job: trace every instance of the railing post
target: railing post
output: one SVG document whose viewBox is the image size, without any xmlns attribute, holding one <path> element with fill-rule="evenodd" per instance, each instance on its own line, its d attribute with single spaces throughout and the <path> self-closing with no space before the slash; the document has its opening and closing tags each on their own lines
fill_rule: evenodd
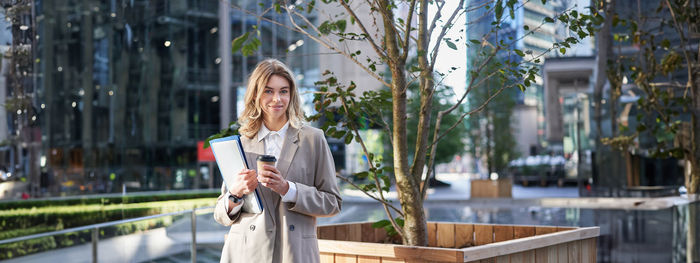
<svg viewBox="0 0 700 263">
<path fill-rule="evenodd" d="M 192 263 L 196 263 L 197 262 L 196 251 L 197 248 L 196 243 L 196 209 L 194 208 L 192 209 L 191 218 L 191 232 L 192 236 L 191 247 L 191 261 Z"/>
<path fill-rule="evenodd" d="M 91 239 L 92 245 L 92 261 L 93 263 L 97 263 L 98 261 L 98 244 L 99 232 L 99 228 L 97 227 L 92 229 L 92 241 Z"/>
</svg>

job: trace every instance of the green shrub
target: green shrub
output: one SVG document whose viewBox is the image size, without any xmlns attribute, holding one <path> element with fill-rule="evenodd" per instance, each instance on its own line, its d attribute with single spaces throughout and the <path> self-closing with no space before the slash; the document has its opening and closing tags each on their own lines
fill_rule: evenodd
<svg viewBox="0 0 700 263">
<path fill-rule="evenodd" d="M 57 199 L 22 200 L 0 201 L 0 211 L 18 209 L 30 208 L 34 207 L 39 208 L 43 207 L 56 206 L 88 205 L 93 204 L 103 205 L 110 204 L 122 204 L 177 200 L 205 198 L 217 197 L 220 193 L 217 189 L 205 192 L 201 192 L 147 193 L 149 192 L 131 194 L 124 196 L 82 196 Z"/>
<path fill-rule="evenodd" d="M 32 234 L 39 232 L 23 232 L 22 229 L 30 229 L 42 225 L 47 226 L 45 231 L 52 231 L 58 229 L 70 228 L 99 223 L 173 212 L 179 211 L 196 207 L 204 207 L 214 205 L 216 199 L 210 198 L 201 198 L 199 199 L 164 201 L 143 203 L 98 205 L 52 206 L 48 207 L 25 209 L 17 209 L 6 211 L 0 211 L 0 235 L 3 239 Z"/>
</svg>

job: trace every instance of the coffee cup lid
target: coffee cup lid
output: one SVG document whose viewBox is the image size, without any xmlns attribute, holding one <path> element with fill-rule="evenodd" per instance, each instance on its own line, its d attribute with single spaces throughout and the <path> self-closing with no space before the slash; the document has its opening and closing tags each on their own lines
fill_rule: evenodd
<svg viewBox="0 0 700 263">
<path fill-rule="evenodd" d="M 260 155 L 257 157 L 257 161 L 268 162 L 276 162 L 276 160 L 275 156 L 269 155 Z"/>
</svg>

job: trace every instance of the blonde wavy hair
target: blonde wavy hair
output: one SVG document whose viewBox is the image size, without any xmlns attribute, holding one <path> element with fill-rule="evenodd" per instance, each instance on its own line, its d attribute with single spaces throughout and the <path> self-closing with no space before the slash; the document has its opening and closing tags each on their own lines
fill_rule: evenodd
<svg viewBox="0 0 700 263">
<path fill-rule="evenodd" d="M 304 114 L 301 108 L 301 100 L 291 70 L 283 63 L 275 59 L 266 59 L 258 63 L 249 78 L 244 98 L 244 109 L 237 120 L 240 125 L 239 133 L 249 138 L 253 138 L 257 134 L 263 123 L 263 111 L 260 103 L 260 99 L 267 84 L 271 76 L 275 75 L 284 78 L 289 82 L 290 94 L 290 99 L 286 114 L 290 125 L 295 128 L 300 128 L 303 124 Z"/>
</svg>

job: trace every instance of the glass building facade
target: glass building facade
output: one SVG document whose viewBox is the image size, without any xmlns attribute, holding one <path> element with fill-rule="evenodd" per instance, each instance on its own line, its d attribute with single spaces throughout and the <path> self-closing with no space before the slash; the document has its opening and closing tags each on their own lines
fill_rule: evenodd
<svg viewBox="0 0 700 263">
<path fill-rule="evenodd" d="M 210 188 L 216 188 L 221 184 L 215 164 L 198 159 L 198 143 L 220 130 L 221 103 L 231 101 L 231 116 L 235 117 L 245 90 L 245 82 L 249 72 L 261 58 L 272 57 L 286 62 L 297 75 L 300 90 L 309 90 L 318 75 L 317 47 L 299 35 L 234 9 L 229 14 L 231 37 L 235 38 L 257 26 L 262 44 L 256 54 L 246 57 L 219 46 L 219 33 L 227 27 L 220 28 L 219 1 L 190 0 L 184 1 L 144 0 L 123 0 L 89 1 L 74 0 L 70 1 L 35 1 L 37 35 L 34 54 L 37 72 L 35 104 L 41 135 L 41 145 L 38 151 L 42 191 L 48 195 L 85 193 Z M 231 71 L 230 98 L 221 98 L 220 75 L 222 56 L 231 56 Z M 230 4 L 251 10 L 259 9 L 258 3 L 251 1 L 234 1 Z M 265 17 L 287 24 L 286 18 L 273 12 Z"/>
</svg>

